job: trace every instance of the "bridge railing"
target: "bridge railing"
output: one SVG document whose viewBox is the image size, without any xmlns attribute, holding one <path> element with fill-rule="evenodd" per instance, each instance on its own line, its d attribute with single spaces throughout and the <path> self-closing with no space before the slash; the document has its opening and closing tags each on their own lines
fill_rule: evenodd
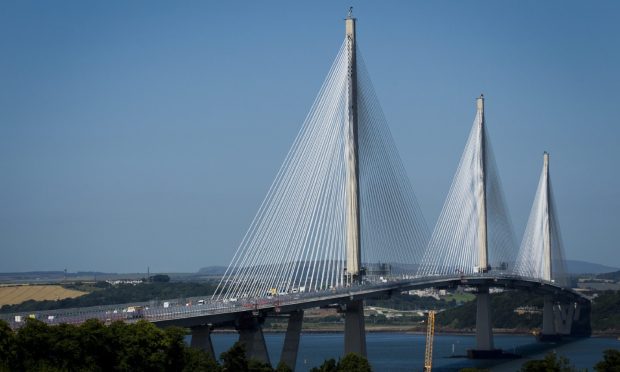
<svg viewBox="0 0 620 372">
<path fill-rule="evenodd" d="M 4 314 L 0 314 L 0 318 L 6 322 L 13 328 L 20 328 L 28 318 L 34 318 L 49 324 L 80 324 L 89 319 L 97 319 L 108 323 L 119 320 L 129 322 L 134 322 L 141 319 L 156 321 L 185 318 L 222 313 L 238 312 L 271 308 L 290 303 L 302 303 L 311 299 L 335 297 L 339 297 L 350 292 L 390 285 L 394 280 L 376 285 L 355 285 L 320 291 L 312 291 L 300 293 L 292 293 L 270 297 L 250 298 L 243 298 L 232 300 L 211 300 L 209 296 L 202 296 L 128 303 L 77 308 L 17 312 Z M 133 312 L 129 308 L 134 308 Z"/>
</svg>

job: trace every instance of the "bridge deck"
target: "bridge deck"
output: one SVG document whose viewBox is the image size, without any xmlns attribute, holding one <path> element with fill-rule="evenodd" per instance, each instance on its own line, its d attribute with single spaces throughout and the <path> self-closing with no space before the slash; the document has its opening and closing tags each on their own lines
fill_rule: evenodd
<svg viewBox="0 0 620 372">
<path fill-rule="evenodd" d="M 571 289 L 563 288 L 552 282 L 546 282 L 517 276 L 480 274 L 476 276 L 407 278 L 389 281 L 385 283 L 368 284 L 338 288 L 333 290 L 292 294 L 271 297 L 231 300 L 204 300 L 204 304 L 197 303 L 204 297 L 188 298 L 181 302 L 177 299 L 153 302 L 130 303 L 104 306 L 6 314 L 0 315 L 0 319 L 7 321 L 12 328 L 19 328 L 27 317 L 34 317 L 49 324 L 58 324 L 63 323 L 78 324 L 93 318 L 107 323 L 115 321 L 135 322 L 143 319 L 163 327 L 170 326 L 192 327 L 207 324 L 224 324 L 232 322 L 243 313 L 258 312 L 263 315 L 273 315 L 281 313 L 288 313 L 295 310 L 319 307 L 344 303 L 349 300 L 373 298 L 409 290 L 429 288 L 455 288 L 459 286 L 477 287 L 482 286 L 531 291 L 542 294 L 553 294 L 555 298 L 579 302 L 588 301 L 585 297 Z M 134 311 L 126 311 L 133 307 Z"/>
</svg>

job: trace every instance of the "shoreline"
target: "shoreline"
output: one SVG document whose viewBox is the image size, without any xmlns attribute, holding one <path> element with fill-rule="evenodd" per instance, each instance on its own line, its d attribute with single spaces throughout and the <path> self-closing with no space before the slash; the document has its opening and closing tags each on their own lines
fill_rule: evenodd
<svg viewBox="0 0 620 372">
<path fill-rule="evenodd" d="M 426 331 L 418 328 L 410 327 L 366 327 L 366 333 L 395 333 L 408 334 L 425 335 Z M 311 334 L 329 334 L 344 333 L 343 327 L 318 327 L 320 328 L 302 329 L 300 333 Z M 528 336 L 535 337 L 532 333 L 524 330 L 494 329 L 493 331 L 494 335 L 505 335 Z M 443 331 L 437 330 L 434 335 L 457 335 L 461 336 L 470 335 L 475 335 L 475 330 L 447 330 Z M 593 332 L 590 338 L 600 338 L 615 339 L 620 337 L 620 331 L 616 333 Z M 237 330 L 230 329 L 213 329 L 212 334 L 219 334 L 237 333 Z M 286 329 L 281 329 L 265 328 L 262 332 L 271 334 L 286 333 Z"/>
</svg>

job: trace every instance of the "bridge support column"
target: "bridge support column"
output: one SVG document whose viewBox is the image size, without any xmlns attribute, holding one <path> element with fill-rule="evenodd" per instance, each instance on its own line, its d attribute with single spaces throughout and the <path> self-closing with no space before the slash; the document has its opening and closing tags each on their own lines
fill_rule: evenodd
<svg viewBox="0 0 620 372">
<path fill-rule="evenodd" d="M 580 301 L 575 304 L 575 309 L 572 323 L 571 328 L 571 336 L 576 337 L 586 337 L 591 335 L 590 312 L 591 314 L 591 303 L 588 301 Z"/>
<path fill-rule="evenodd" d="M 575 303 L 569 303 L 567 304 L 558 304 L 553 308 L 554 312 L 555 328 L 558 334 L 567 336 L 571 334 L 572 328 L 572 324 L 574 317 L 577 304 Z"/>
<path fill-rule="evenodd" d="M 215 360 L 216 360 L 212 342 L 210 337 L 211 329 L 210 325 L 202 325 L 204 326 L 192 327 L 191 330 L 191 338 L 190 347 L 200 349 L 204 351 Z"/>
<path fill-rule="evenodd" d="M 261 325 L 264 319 L 251 316 L 243 316 L 237 320 L 237 329 L 239 333 L 239 342 L 243 344 L 245 348 L 247 357 L 251 359 L 256 359 L 264 363 L 270 364 L 270 361 Z"/>
<path fill-rule="evenodd" d="M 538 337 L 540 341 L 557 341 L 566 336 L 581 337 L 590 336 L 591 332 L 590 319 L 590 302 L 578 302 L 558 303 L 554 304 L 551 300 L 551 296 L 545 296 L 545 301 L 543 313 L 543 329 L 541 333 Z"/>
<path fill-rule="evenodd" d="M 364 315 L 363 300 L 351 300 L 346 304 L 345 315 L 344 349 L 345 355 L 349 353 L 355 353 L 365 357 L 367 356 L 365 333 Z"/>
<path fill-rule="evenodd" d="M 491 307 L 489 289 L 488 287 L 479 287 L 476 296 L 477 303 L 476 324 L 476 349 L 468 350 L 468 357 L 473 358 L 491 358 L 499 356 L 502 353 L 500 349 L 495 349 L 493 339 L 491 313 Z"/>
<path fill-rule="evenodd" d="M 303 318 L 303 310 L 299 310 L 290 313 L 281 356 L 280 362 L 285 364 L 294 371 L 295 369 L 301 333 Z"/>
<path fill-rule="evenodd" d="M 543 316 L 543 322 L 542 329 L 541 333 L 538 338 L 541 341 L 556 341 L 559 337 L 556 331 L 555 322 L 554 318 L 553 299 L 551 295 L 544 295 Z"/>
<path fill-rule="evenodd" d="M 484 288 L 480 288 L 477 295 L 476 332 L 476 346 L 477 350 L 493 350 L 494 348 L 492 329 L 491 312 L 489 288 L 485 286 Z"/>
</svg>

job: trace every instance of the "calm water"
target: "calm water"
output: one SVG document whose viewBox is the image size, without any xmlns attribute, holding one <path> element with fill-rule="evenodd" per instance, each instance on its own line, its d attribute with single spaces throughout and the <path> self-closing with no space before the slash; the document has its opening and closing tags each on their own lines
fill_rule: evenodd
<svg viewBox="0 0 620 372">
<path fill-rule="evenodd" d="M 595 338 L 584 339 L 569 343 L 544 346 L 535 342 L 533 336 L 495 335 L 495 346 L 510 351 L 528 355 L 524 358 L 505 361 L 473 361 L 463 358 L 453 358 L 452 355 L 465 355 L 467 349 L 474 347 L 474 337 L 469 335 L 435 335 L 433 371 L 451 371 L 473 366 L 491 368 L 492 371 L 516 371 L 527 359 L 539 359 L 550 350 L 554 350 L 559 354 L 568 357 L 575 366 L 592 370 L 592 366 L 602 358 L 602 351 L 609 348 L 620 349 L 620 341 L 615 339 Z M 367 333 L 368 357 L 375 371 L 421 371 L 424 357 L 425 336 L 416 334 L 394 333 Z M 311 368 L 322 364 L 325 359 L 340 357 L 343 351 L 343 335 L 336 333 L 304 333 L 301 339 L 298 360 L 297 371 L 307 371 Z M 282 333 L 264 334 L 272 363 L 276 365 L 279 359 L 284 337 Z M 237 335 L 232 333 L 211 335 L 217 355 L 226 350 L 237 340 Z"/>
</svg>

